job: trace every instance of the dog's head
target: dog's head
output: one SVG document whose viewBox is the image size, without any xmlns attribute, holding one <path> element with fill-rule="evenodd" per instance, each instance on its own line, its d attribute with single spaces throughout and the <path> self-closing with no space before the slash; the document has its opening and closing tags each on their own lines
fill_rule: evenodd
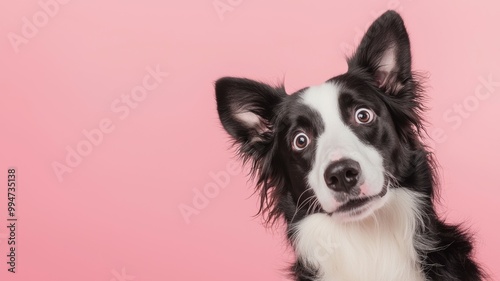
<svg viewBox="0 0 500 281">
<path fill-rule="evenodd" d="M 420 146 L 418 132 L 421 127 L 419 113 L 422 109 L 418 85 L 412 74 L 411 65 L 410 42 L 402 19 L 395 11 L 388 11 L 376 20 L 367 31 L 354 55 L 348 61 L 348 71 L 327 81 L 320 85 L 308 87 L 289 95 L 283 89 L 247 79 L 226 77 L 217 81 L 215 86 L 218 111 L 222 124 L 235 141 L 243 158 L 252 162 L 252 167 L 257 176 L 261 199 L 261 210 L 268 212 L 270 219 L 288 211 L 281 201 L 293 202 L 293 213 L 324 212 L 343 220 L 360 220 L 385 204 L 392 190 L 411 173 L 411 152 Z"/>
</svg>

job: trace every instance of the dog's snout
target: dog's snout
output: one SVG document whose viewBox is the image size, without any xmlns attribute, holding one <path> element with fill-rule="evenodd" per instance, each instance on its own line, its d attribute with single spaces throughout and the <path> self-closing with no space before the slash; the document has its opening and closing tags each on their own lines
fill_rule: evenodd
<svg viewBox="0 0 500 281">
<path fill-rule="evenodd" d="M 337 192 L 343 192 L 348 193 L 357 185 L 360 175 L 361 171 L 359 163 L 353 160 L 349 159 L 344 159 L 332 162 L 326 169 L 324 173 L 324 178 L 326 183 L 329 188 Z"/>
</svg>

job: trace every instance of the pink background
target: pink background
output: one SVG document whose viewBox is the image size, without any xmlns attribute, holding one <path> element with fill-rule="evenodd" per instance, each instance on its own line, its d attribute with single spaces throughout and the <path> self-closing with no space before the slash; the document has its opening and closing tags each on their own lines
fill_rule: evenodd
<svg viewBox="0 0 500 281">
<path fill-rule="evenodd" d="M 371 20 L 389 8 L 401 11 L 411 37 L 415 69 L 428 72 L 429 131 L 441 166 L 442 202 L 440 213 L 451 222 L 465 221 L 476 233 L 478 259 L 495 278 L 500 276 L 498 264 L 500 248 L 498 223 L 500 186 L 498 182 L 500 85 L 499 5 L 497 1 L 344 1 L 340 4 L 329 1 L 206 0 L 202 1 L 117 1 L 73 0 L 50 7 L 52 15 L 47 17 L 37 0 L 3 1 L 0 7 L 0 94 L 0 127 L 2 134 L 0 141 L 0 280 L 100 280 L 104 281 L 189 280 L 287 280 L 282 270 L 292 258 L 280 230 L 270 231 L 261 227 L 259 218 L 253 218 L 257 203 L 244 172 L 234 170 L 228 139 L 218 122 L 214 104 L 213 82 L 224 75 L 243 76 L 274 83 L 283 79 L 289 92 L 323 81 L 346 70 L 345 55 L 350 53 Z M 7 274 L 6 184 L 7 167 L 18 168 L 17 274 Z M 74 149 L 87 141 L 82 131 L 97 130 L 102 119 L 113 127 L 59 182 L 52 163 L 66 164 L 67 147 Z M 127 115 L 112 108 L 112 104 L 124 106 L 120 99 L 138 91 L 148 73 L 146 67 L 157 67 L 170 74 L 138 101 Z M 211 192 L 206 202 L 198 200 L 198 207 L 187 223 L 179 208 L 193 205 L 197 193 L 205 189 Z M 24 18 L 37 26 L 23 35 Z M 18 45 L 9 42 L 14 33 L 26 38 Z M 461 103 L 467 110 L 463 116 L 454 111 Z M 485 87 L 481 81 L 490 76 L 494 86 Z M 214 3 L 228 9 L 221 15 L 214 7 Z M 213 172 L 227 182 L 214 181 Z"/>
</svg>

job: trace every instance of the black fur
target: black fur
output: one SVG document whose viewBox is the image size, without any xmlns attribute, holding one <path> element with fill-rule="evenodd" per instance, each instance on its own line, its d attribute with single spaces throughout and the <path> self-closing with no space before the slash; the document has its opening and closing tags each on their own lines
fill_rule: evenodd
<svg viewBox="0 0 500 281">
<path fill-rule="evenodd" d="M 385 169 L 396 178 L 398 185 L 425 195 L 425 225 L 415 234 L 437 242 L 436 250 L 418 253 L 423 257 L 422 267 L 428 280 L 480 280 L 486 276 L 474 261 L 471 236 L 461 227 L 444 223 L 435 212 L 434 203 L 438 186 L 435 173 L 436 166 L 432 155 L 421 140 L 421 134 L 424 130 L 421 114 L 423 110 L 421 88 L 411 67 L 410 42 L 402 19 L 395 11 L 388 11 L 375 21 L 364 36 L 356 52 L 348 61 L 348 72 L 327 80 L 342 86 L 339 102 L 344 123 L 348 125 L 359 139 L 376 148 L 383 156 Z M 260 210 L 265 216 L 267 224 L 272 224 L 282 218 L 288 226 L 299 221 L 312 212 L 325 212 L 318 206 L 305 201 L 314 196 L 312 191 L 303 193 L 307 188 L 305 176 L 311 168 L 315 153 L 314 140 L 324 129 L 321 118 L 316 113 L 297 101 L 303 91 L 287 95 L 283 87 L 274 87 L 247 79 L 226 77 L 217 81 L 215 86 L 218 111 L 222 125 L 233 138 L 244 161 L 251 163 L 252 170 L 257 179 L 257 188 L 261 199 Z M 370 107 L 380 119 L 375 127 L 358 126 L 351 120 L 352 113 L 360 103 Z M 312 137 L 310 148 L 299 154 L 291 150 L 290 143 L 296 128 L 306 128 Z M 298 260 L 291 268 L 295 280 L 314 280 L 315 272 Z M 396 60 L 396 69 L 384 73 L 381 60 L 387 50 L 393 50 Z M 249 112 L 259 116 L 259 126 L 245 124 L 234 116 L 242 112 Z M 288 228 L 288 239 L 293 234 Z M 297 209 L 301 203 L 307 207 Z"/>
</svg>

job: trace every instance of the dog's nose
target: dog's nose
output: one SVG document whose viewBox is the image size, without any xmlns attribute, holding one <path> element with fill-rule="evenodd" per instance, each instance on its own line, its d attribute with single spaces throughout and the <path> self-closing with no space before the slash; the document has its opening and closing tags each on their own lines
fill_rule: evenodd
<svg viewBox="0 0 500 281">
<path fill-rule="evenodd" d="M 328 187 L 333 190 L 338 192 L 342 192 L 349 193 L 353 187 L 355 187 L 358 182 L 360 174 L 361 169 L 359 163 L 353 160 L 349 159 L 343 159 L 331 163 L 325 171 L 324 176 L 325 181 Z"/>
</svg>

